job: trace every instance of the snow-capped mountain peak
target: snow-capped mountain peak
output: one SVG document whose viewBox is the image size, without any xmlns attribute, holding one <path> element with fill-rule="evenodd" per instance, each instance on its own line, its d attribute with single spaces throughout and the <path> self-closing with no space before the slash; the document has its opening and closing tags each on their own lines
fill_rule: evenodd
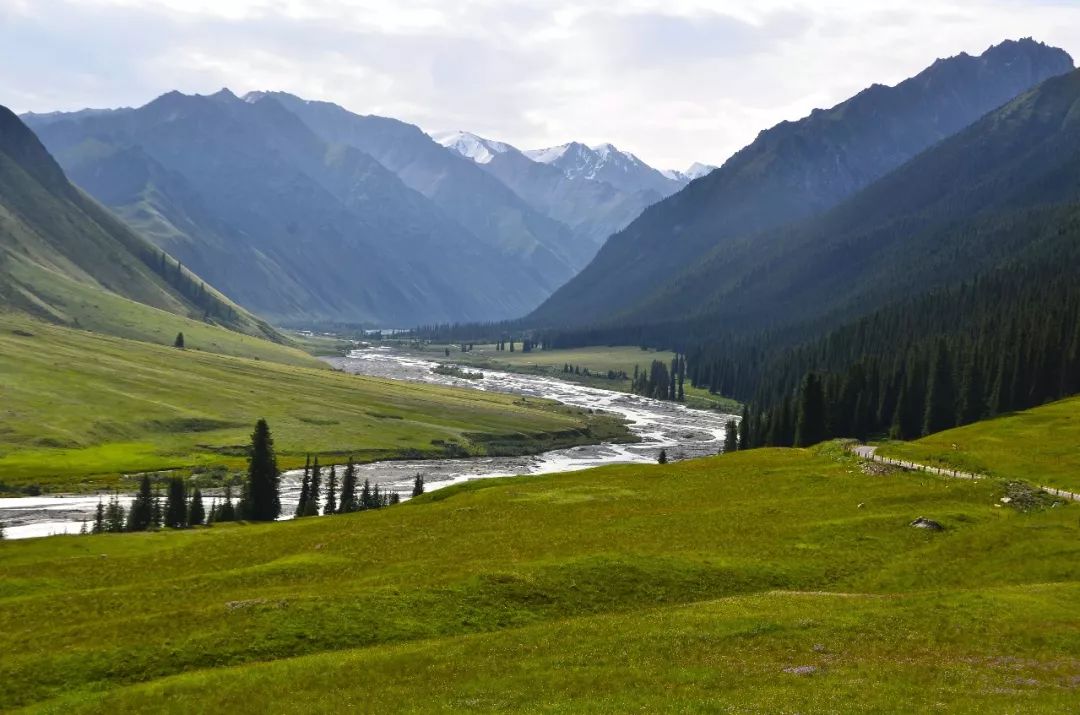
<svg viewBox="0 0 1080 715">
<path fill-rule="evenodd" d="M 436 142 L 479 164 L 485 164 L 491 161 L 496 155 L 508 152 L 513 148 L 504 143 L 487 139 L 466 131 L 451 131 L 431 135 Z"/>
<path fill-rule="evenodd" d="M 684 184 L 706 175 L 718 167 L 711 165 L 703 164 L 699 162 L 694 162 L 686 171 L 672 170 L 667 170 L 660 172 L 667 178 Z"/>
</svg>

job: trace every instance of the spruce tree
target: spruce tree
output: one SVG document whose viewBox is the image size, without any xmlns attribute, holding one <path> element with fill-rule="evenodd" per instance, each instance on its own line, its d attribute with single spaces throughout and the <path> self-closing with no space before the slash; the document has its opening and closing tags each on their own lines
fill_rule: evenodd
<svg viewBox="0 0 1080 715">
<path fill-rule="evenodd" d="M 971 423 L 982 419 L 986 411 L 986 403 L 983 392 L 984 388 L 983 379 L 975 354 L 969 354 L 966 359 L 961 377 L 960 402 L 957 424 L 961 425 Z"/>
<path fill-rule="evenodd" d="M 185 348 L 185 341 L 183 332 L 179 332 L 176 337 L 174 341 L 174 347 L 181 349 Z"/>
<path fill-rule="evenodd" d="M 173 475 L 169 481 L 165 508 L 164 525 L 170 528 L 183 528 L 187 526 L 187 500 L 186 487 L 182 478 Z"/>
<path fill-rule="evenodd" d="M 126 526 L 125 517 L 125 508 L 120 504 L 118 495 L 115 492 L 110 499 L 105 514 L 105 527 L 108 532 L 113 533 L 119 533 L 124 531 Z"/>
<path fill-rule="evenodd" d="M 316 455 L 312 468 L 312 474 L 309 487 L 308 499 L 305 505 L 304 516 L 317 516 L 319 512 L 319 507 L 321 487 L 321 468 L 318 459 Z"/>
<path fill-rule="evenodd" d="M 805 447 L 819 443 L 825 439 L 826 419 L 826 405 L 821 381 L 819 376 L 812 372 L 805 376 L 800 393 L 797 416 L 794 433 L 794 446 Z"/>
<path fill-rule="evenodd" d="M 725 436 L 724 440 L 723 453 L 732 453 L 738 450 L 738 427 L 737 423 L 734 419 L 730 419 L 726 422 L 725 429 Z"/>
<path fill-rule="evenodd" d="M 105 532 L 105 507 L 100 497 L 96 507 L 94 520 L 92 530 L 92 534 L 100 534 Z"/>
<path fill-rule="evenodd" d="M 950 360 L 944 340 L 939 340 L 929 377 L 922 432 L 923 436 L 954 427 L 957 410 L 957 403 Z"/>
<path fill-rule="evenodd" d="M 748 408 L 744 405 L 739 423 L 738 448 L 740 450 L 750 449 L 751 441 L 749 432 L 751 421 Z"/>
<path fill-rule="evenodd" d="M 151 527 L 153 520 L 153 493 L 149 475 L 144 474 L 141 478 L 139 490 L 131 504 L 128 514 L 127 531 L 146 531 Z"/>
<path fill-rule="evenodd" d="M 230 483 L 225 485 L 224 491 L 223 500 L 218 510 L 218 515 L 215 521 L 226 522 L 235 521 L 237 517 L 236 510 L 233 500 L 233 493 L 232 484 Z"/>
<path fill-rule="evenodd" d="M 196 487 L 193 490 L 188 511 L 189 519 L 189 526 L 196 526 L 203 525 L 206 520 L 206 515 L 203 500 L 200 489 Z"/>
<path fill-rule="evenodd" d="M 337 510 L 337 499 L 336 495 L 337 485 L 336 465 L 332 464 L 327 484 L 327 494 L 323 511 L 324 516 L 334 514 Z"/>
<path fill-rule="evenodd" d="M 272 436 L 266 420 L 259 419 L 252 434 L 245 497 L 241 510 L 244 518 L 255 521 L 274 521 L 280 514 L 281 510 L 279 488 L 280 473 L 278 469 Z"/>
<path fill-rule="evenodd" d="M 425 491 L 425 481 L 423 476 L 421 473 L 417 473 L 414 478 L 414 482 L 411 495 L 413 497 L 421 496 Z"/>
<path fill-rule="evenodd" d="M 293 516 L 300 517 L 305 516 L 310 490 L 310 480 L 311 458 L 309 453 L 306 459 L 301 485 L 299 499 Z"/>
<path fill-rule="evenodd" d="M 371 486 L 369 480 L 365 479 L 362 487 L 360 499 L 360 509 L 364 510 L 373 508 Z"/>
<path fill-rule="evenodd" d="M 656 461 L 660 464 L 667 464 L 668 460 L 666 449 L 661 449 L 661 450 Z"/>
<path fill-rule="evenodd" d="M 343 476 L 341 493 L 340 498 L 339 511 L 343 513 L 349 513 L 357 510 L 356 482 L 356 467 L 352 457 L 350 455 Z"/>
<path fill-rule="evenodd" d="M 159 487 L 155 487 L 151 511 L 151 524 L 153 528 L 160 528 L 163 524 L 164 517 Z"/>
</svg>

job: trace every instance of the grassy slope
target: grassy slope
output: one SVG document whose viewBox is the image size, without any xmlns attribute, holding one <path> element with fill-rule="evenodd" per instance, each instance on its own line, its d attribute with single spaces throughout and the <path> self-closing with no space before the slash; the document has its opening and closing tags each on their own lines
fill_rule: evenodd
<svg viewBox="0 0 1080 715">
<path fill-rule="evenodd" d="M 12 486 L 33 483 L 60 489 L 112 486 L 121 472 L 197 466 L 241 467 L 251 427 L 257 417 L 266 417 L 274 430 L 281 460 L 286 467 L 300 464 L 306 451 L 371 459 L 415 452 L 433 456 L 444 452 L 433 440 L 453 441 L 480 452 L 486 436 L 503 435 L 507 442 L 537 449 L 556 437 L 564 443 L 591 441 L 582 431 L 587 427 L 612 430 L 613 424 L 566 409 L 534 402 L 523 404 L 509 396 L 366 379 L 325 370 L 176 349 L 67 329 L 11 315 L 0 316 L 0 436 L 0 481 Z M 207 327 L 192 330 L 186 345 L 199 348 L 204 340 L 244 340 L 241 336 Z M 271 349 L 270 343 L 259 342 L 257 347 Z"/>
<path fill-rule="evenodd" d="M 1080 629 L 1073 615 L 1080 598 L 1080 533 L 1072 506 L 1027 514 L 994 505 L 1001 492 L 996 483 L 952 483 L 919 475 L 865 476 L 850 459 L 795 450 L 760 450 L 664 466 L 615 466 L 581 473 L 475 482 L 387 510 L 273 525 L 224 527 L 189 532 L 47 539 L 0 544 L 0 708 L 37 703 L 49 711 L 333 711 L 352 705 L 369 711 L 534 709 L 547 711 L 732 709 L 741 712 L 906 711 L 1059 712 L 1080 684 Z M 911 528 L 907 522 L 922 514 L 947 525 L 941 534 Z M 783 671 L 807 664 L 821 669 L 809 678 Z"/>
<path fill-rule="evenodd" d="M 430 345 L 423 353 L 433 359 L 444 359 L 444 348 L 449 347 L 451 355 L 445 359 L 452 362 L 509 371 L 553 376 L 604 389 L 630 391 L 629 381 L 608 380 L 604 377 L 589 377 L 565 374 L 562 369 L 566 363 L 605 377 L 609 369 L 632 376 L 636 366 L 645 372 L 654 360 L 660 360 L 669 366 L 675 355 L 670 351 L 642 350 L 638 347 L 624 346 L 605 346 L 556 350 L 522 352 L 496 351 L 494 344 L 476 344 L 471 352 L 461 353 L 459 345 Z M 695 388 L 687 382 L 685 388 L 688 405 L 692 407 L 722 409 L 729 412 L 738 412 L 739 404 L 733 400 L 710 394 L 708 390 Z"/>
<path fill-rule="evenodd" d="M 913 442 L 885 444 L 880 451 L 884 455 L 930 464 L 940 465 L 1074 491 L 1080 490 L 1080 396 L 938 433 Z"/>
</svg>

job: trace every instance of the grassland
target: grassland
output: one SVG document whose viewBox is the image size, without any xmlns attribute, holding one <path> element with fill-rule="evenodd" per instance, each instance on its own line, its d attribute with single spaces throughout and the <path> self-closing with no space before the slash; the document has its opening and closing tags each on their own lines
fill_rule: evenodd
<svg viewBox="0 0 1080 715">
<path fill-rule="evenodd" d="M 1001 506 L 998 482 L 951 482 L 917 474 L 865 475 L 853 459 L 827 450 L 758 450 L 662 466 L 615 466 L 579 473 L 473 482 L 377 512 L 256 526 L 221 526 L 188 532 L 48 538 L 0 545 L 0 710 L 24 706 L 39 712 L 235 711 L 240 712 L 399 712 L 528 710 L 533 712 L 720 711 L 756 713 L 821 712 L 1063 712 L 1080 696 L 1080 528 L 1074 506 L 1024 512 Z M 934 533 L 907 525 L 919 515 L 938 520 L 946 530 Z"/>
<path fill-rule="evenodd" d="M 883 444 L 879 451 L 884 455 L 935 465 L 1076 491 L 1080 491 L 1080 396 L 935 434 L 913 442 L 891 442 Z"/>
<path fill-rule="evenodd" d="M 627 436 L 623 427 L 611 419 L 531 399 L 526 403 L 511 396 L 400 383 L 348 375 L 325 369 L 214 354 L 197 350 L 204 338 L 224 340 L 213 328 L 192 331 L 185 350 L 73 330 L 7 314 L 0 314 L 0 482 L 10 491 L 34 483 L 53 490 L 77 490 L 119 485 L 122 473 L 179 468 L 242 467 L 253 420 L 265 416 L 273 427 L 282 466 L 298 466 L 308 451 L 342 459 L 351 454 L 362 460 L 381 458 L 443 456 L 450 447 L 476 454 L 533 450 Z M 228 340 L 250 340 L 274 355 L 280 346 L 229 333 Z"/>
<path fill-rule="evenodd" d="M 494 344 L 475 344 L 470 352 L 460 352 L 460 345 L 428 344 L 419 352 L 433 359 L 446 359 L 456 363 L 520 373 L 550 376 L 599 388 L 626 392 L 630 390 L 630 380 L 613 380 L 605 378 L 609 371 L 620 372 L 633 376 L 636 367 L 646 371 L 654 359 L 670 364 L 675 355 L 670 351 L 644 350 L 637 347 L 623 346 L 591 347 L 560 350 L 537 350 L 526 352 L 497 351 Z M 707 390 L 696 388 L 687 383 L 685 387 L 686 405 L 703 409 L 717 409 L 736 414 L 741 408 L 736 401 L 711 394 Z M 564 373 L 562 368 L 567 364 L 589 371 L 593 376 Z M 450 350 L 449 358 L 445 353 L 446 348 Z"/>
</svg>

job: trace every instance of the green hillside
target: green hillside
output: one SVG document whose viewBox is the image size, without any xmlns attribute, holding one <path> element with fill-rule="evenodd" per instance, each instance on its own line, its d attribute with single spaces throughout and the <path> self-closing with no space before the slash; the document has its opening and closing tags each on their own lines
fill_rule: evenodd
<svg viewBox="0 0 1080 715">
<path fill-rule="evenodd" d="M 282 364 L 273 344 L 259 340 L 213 345 L 228 335 L 238 342 L 243 336 L 209 328 L 189 332 L 184 350 L 63 328 L 10 314 L 0 313 L 0 432 L 0 491 L 36 483 L 53 490 L 85 489 L 124 484 L 119 474 L 168 468 L 243 467 L 252 423 L 261 416 L 270 420 L 284 466 L 300 466 L 307 452 L 368 460 L 399 456 L 443 456 L 446 441 L 478 453 L 508 449 L 531 450 L 623 437 L 626 431 L 611 418 L 585 414 L 532 399 L 528 404 L 506 395 L 393 382 L 336 373 L 319 363 L 313 367 Z M 211 352 L 247 351 L 255 360 L 215 354 Z"/>
<path fill-rule="evenodd" d="M 284 344 L 289 342 L 268 324 L 236 306 L 74 187 L 31 131 L 11 112 L 0 106 L 0 308 L 16 309 L 51 322 L 170 345 L 178 332 L 216 327 Z M 304 360 L 296 351 L 265 346 L 249 351 L 237 348 L 237 341 L 218 332 L 219 338 L 204 341 L 207 350 L 214 344 L 231 346 L 222 352 L 273 355 L 291 363 Z"/>
<path fill-rule="evenodd" d="M 912 442 L 891 442 L 881 447 L 880 454 L 924 463 L 942 466 L 1080 492 L 1080 396 L 937 433 Z"/>
<path fill-rule="evenodd" d="M 850 459 L 830 450 L 760 450 L 662 466 L 616 466 L 576 473 L 472 482 L 385 510 L 259 526 L 221 526 L 184 532 L 60 537 L 0 544 L 0 709 L 28 706 L 35 712 L 328 712 L 347 708 L 373 712 L 526 710 L 552 712 L 699 711 L 768 712 L 1061 712 L 1074 702 L 1080 670 L 1080 632 L 1073 614 L 1080 595 L 1080 534 L 1074 506 L 1024 512 L 1000 505 L 1000 484 L 956 482 L 909 474 L 867 475 Z M 944 532 L 909 527 L 920 515 L 942 523 Z"/>
</svg>

